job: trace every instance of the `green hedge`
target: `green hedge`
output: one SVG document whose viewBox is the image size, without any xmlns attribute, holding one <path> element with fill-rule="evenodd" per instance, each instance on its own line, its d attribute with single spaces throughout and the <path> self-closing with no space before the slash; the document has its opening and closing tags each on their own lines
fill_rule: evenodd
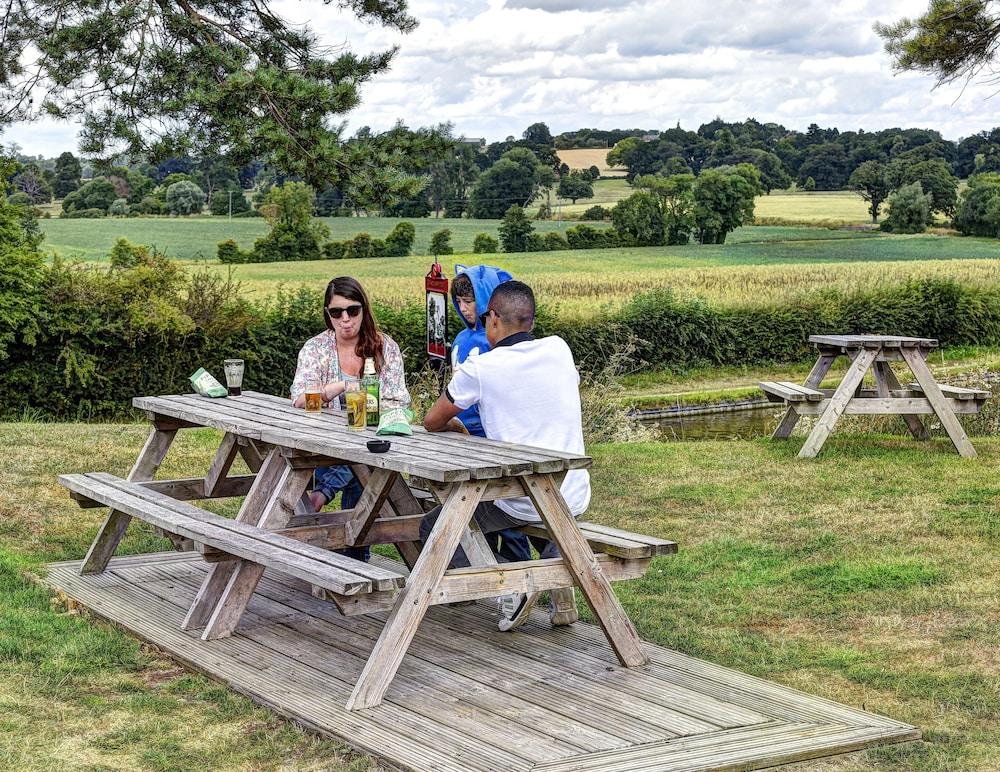
<svg viewBox="0 0 1000 772">
<path fill-rule="evenodd" d="M 0 361 L 0 417 L 36 416 L 63 419 L 105 419 L 127 414 L 133 395 L 190 391 L 187 376 L 202 365 L 221 378 L 223 358 L 237 356 L 247 361 L 246 388 L 284 395 L 293 377 L 298 349 L 306 339 L 322 330 L 320 291 L 278 295 L 261 304 L 240 300 L 238 288 L 213 274 L 186 275 L 176 264 L 154 254 L 142 257 L 135 267 L 119 270 L 71 268 L 59 262 L 42 270 L 36 336 L 16 338 Z M 628 336 L 638 338 L 637 356 L 643 367 L 682 369 L 700 365 L 753 365 L 798 361 L 811 357 L 808 334 L 864 332 L 936 337 L 944 344 L 1000 345 L 1000 287 L 972 287 L 945 280 L 923 280 L 859 294 L 823 293 L 781 305 L 725 309 L 697 301 L 679 300 L 667 291 L 640 296 L 620 311 L 583 322 L 564 320 L 541 307 L 537 327 L 539 334 L 559 334 L 568 341 L 582 367 L 597 370 Z M 424 304 L 399 308 L 376 306 L 380 324 L 402 347 L 410 371 L 424 364 Z M 453 314 L 451 331 L 459 329 Z"/>
</svg>

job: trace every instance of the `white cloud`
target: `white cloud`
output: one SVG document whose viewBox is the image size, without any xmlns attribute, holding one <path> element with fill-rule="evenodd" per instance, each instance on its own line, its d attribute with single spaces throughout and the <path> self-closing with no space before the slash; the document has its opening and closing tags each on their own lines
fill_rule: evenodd
<svg viewBox="0 0 1000 772">
<path fill-rule="evenodd" d="M 275 7 L 289 20 L 309 23 L 329 44 L 346 43 L 360 53 L 400 46 L 391 70 L 364 86 L 362 104 L 349 118 L 349 126 L 385 129 L 401 118 L 411 127 L 452 121 L 459 133 L 496 139 L 520 134 L 529 123 L 546 121 L 553 133 L 585 127 L 665 128 L 678 123 L 689 129 L 718 116 L 734 121 L 751 116 L 801 130 L 813 122 L 846 130 L 909 126 L 932 127 L 953 139 L 1000 124 L 1000 98 L 984 87 L 934 89 L 931 77 L 894 74 L 871 24 L 924 12 L 927 0 L 800 0 L 714 0 L 711 4 L 679 0 L 411 0 L 411 10 L 421 25 L 407 35 L 357 21 L 350 14 L 312 0 L 279 0 Z M 11 128 L 0 141 L 17 141 L 27 152 L 51 155 L 75 145 L 75 128 L 61 123 Z"/>
</svg>

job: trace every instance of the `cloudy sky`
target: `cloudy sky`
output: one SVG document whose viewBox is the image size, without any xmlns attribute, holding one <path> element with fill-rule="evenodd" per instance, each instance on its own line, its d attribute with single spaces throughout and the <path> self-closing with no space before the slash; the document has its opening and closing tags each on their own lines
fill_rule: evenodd
<svg viewBox="0 0 1000 772">
<path fill-rule="evenodd" d="M 531 122 L 546 121 L 553 133 L 581 128 L 667 128 L 679 123 L 690 130 L 717 116 L 734 121 L 751 116 L 802 130 L 811 122 L 846 129 L 875 129 L 898 126 L 935 128 L 952 140 L 1000 124 L 1000 96 L 989 99 L 994 90 L 979 86 L 934 89 L 931 77 L 894 74 L 871 23 L 921 14 L 929 0 L 795 0 L 425 0 L 411 0 L 410 6 L 421 25 L 407 36 L 363 24 L 332 7 L 310 0 L 278 0 L 274 7 L 290 20 L 310 23 L 330 44 L 347 43 L 359 52 L 400 45 L 392 70 L 364 87 L 362 106 L 348 118 L 351 129 L 366 125 L 385 130 L 399 118 L 412 127 L 451 121 L 459 133 L 494 140 L 521 133 Z M 19 143 L 26 153 L 51 156 L 77 144 L 73 125 L 41 123 L 10 128 L 0 139 Z"/>
</svg>

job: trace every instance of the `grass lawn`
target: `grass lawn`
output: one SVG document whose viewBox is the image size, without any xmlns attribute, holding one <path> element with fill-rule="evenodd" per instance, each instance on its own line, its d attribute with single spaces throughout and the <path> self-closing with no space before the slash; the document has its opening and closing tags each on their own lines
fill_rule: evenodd
<svg viewBox="0 0 1000 772">
<path fill-rule="evenodd" d="M 1000 764 L 1000 579 L 998 559 L 1000 489 L 990 475 L 1000 461 L 1000 439 L 973 438 L 982 457 L 973 463 L 958 458 L 941 439 L 926 445 L 895 437 L 834 435 L 817 461 L 796 460 L 800 439 L 788 443 L 750 442 L 659 443 L 595 446 L 593 520 L 678 540 L 681 553 L 655 561 L 646 578 L 615 585 L 643 637 L 690 654 L 918 725 L 926 741 L 829 763 L 822 768 L 907 770 L 996 769 Z M 8 769 L 370 769 L 373 762 L 294 728 L 225 689 L 181 670 L 116 630 L 68 613 L 26 577 L 47 561 L 82 557 L 104 511 L 78 509 L 55 481 L 57 473 L 104 469 L 125 476 L 147 432 L 139 425 L 4 424 L 0 430 L 0 767 Z M 169 477 L 202 474 L 218 438 L 210 429 L 181 433 L 161 472 Z M 156 550 L 162 546 L 141 523 L 131 529 L 124 548 L 131 552 Z M 219 511 L 234 512 L 232 501 Z"/>
</svg>

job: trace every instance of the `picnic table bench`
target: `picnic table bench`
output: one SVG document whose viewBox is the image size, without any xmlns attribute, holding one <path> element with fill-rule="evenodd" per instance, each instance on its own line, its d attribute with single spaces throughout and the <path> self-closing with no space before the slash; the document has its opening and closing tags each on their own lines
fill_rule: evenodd
<svg viewBox="0 0 1000 772">
<path fill-rule="evenodd" d="M 799 453 L 799 457 L 816 457 L 842 415 L 899 415 L 915 439 L 927 439 L 929 435 L 920 415 L 936 415 L 959 454 L 965 457 L 976 457 L 975 450 L 955 414 L 978 413 L 992 395 L 989 391 L 938 384 L 925 361 L 930 352 L 939 345 L 936 339 L 872 335 L 812 335 L 809 339 L 819 350 L 818 360 L 802 385 L 786 381 L 765 381 L 758 384 L 770 401 L 787 405 L 788 409 L 772 436 L 775 440 L 788 438 L 802 415 L 816 415 L 819 419 Z M 844 355 L 851 360 L 851 365 L 839 385 L 833 389 L 822 389 L 820 385 L 837 357 Z M 906 362 L 917 381 L 904 388 L 889 364 L 894 361 Z M 875 389 L 863 388 L 864 377 L 870 369 L 874 375 Z"/>
<path fill-rule="evenodd" d="M 589 467 L 590 457 L 450 434 L 434 434 L 415 426 L 412 437 L 393 437 L 390 453 L 372 454 L 365 445 L 372 433 L 347 430 L 344 412 L 327 408 L 315 415 L 292 407 L 287 399 L 249 391 L 238 397 L 211 399 L 192 394 L 137 398 L 132 403 L 145 413 L 154 426 L 127 479 L 99 472 L 62 475 L 60 481 L 82 507 L 106 506 L 111 509 L 80 568 L 82 573 L 103 572 L 133 517 L 148 522 L 179 546 L 196 549 L 211 566 L 181 626 L 208 640 L 229 636 L 235 630 L 265 569 L 303 579 L 347 616 L 389 610 L 389 617 L 348 702 L 349 710 L 379 705 L 430 605 L 489 598 L 511 593 L 579 587 L 623 666 L 632 667 L 649 662 L 636 632 L 608 583 L 643 575 L 653 557 L 677 551 L 673 542 L 591 523 L 576 522 L 558 489 L 567 471 Z M 562 558 L 499 564 L 471 516 L 479 502 L 528 495 L 544 522 L 521 529 L 557 542 Z M 225 433 L 204 477 L 163 480 L 153 479 L 179 429 L 216 427 Z M 337 512 L 311 512 L 306 495 L 315 467 L 349 463 L 365 488 L 355 508 Z M 408 570 L 380 567 L 331 552 L 339 547 L 394 543 Z M 187 502 L 245 496 L 236 519 L 222 517 Z M 419 542 L 419 525 L 425 511 L 438 500 L 444 507 L 425 544 Z M 447 568 L 459 544 L 473 563 L 469 568 Z M 237 456 L 242 457 L 252 474 L 229 475 Z"/>
</svg>

